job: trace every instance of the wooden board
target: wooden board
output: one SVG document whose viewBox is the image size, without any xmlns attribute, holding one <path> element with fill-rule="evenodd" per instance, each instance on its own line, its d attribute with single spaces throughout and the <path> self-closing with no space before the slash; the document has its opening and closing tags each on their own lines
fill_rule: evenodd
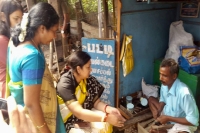
<svg viewBox="0 0 200 133">
<path fill-rule="evenodd" d="M 125 122 L 124 125 L 124 127 L 122 127 L 118 128 L 119 131 L 123 130 L 138 123 L 139 122 L 147 120 L 153 117 L 151 112 L 149 112 L 135 117 L 133 117 Z"/>
<path fill-rule="evenodd" d="M 120 78 L 119 74 L 120 70 L 120 66 L 119 62 L 120 63 L 119 59 L 120 53 L 120 37 L 121 31 L 120 26 L 121 28 L 121 6 L 122 8 L 121 1 L 119 0 L 117 0 L 117 30 L 116 34 L 117 32 L 116 45 L 116 56 L 117 54 L 116 59 L 116 91 L 115 95 L 116 99 L 115 98 L 116 103 L 116 107 L 119 107 L 119 93 L 120 95 L 119 89 L 120 91 L 119 85 L 120 81 L 119 76 Z"/>
<path fill-rule="evenodd" d="M 120 109 L 129 117 L 126 119 L 129 119 L 133 117 L 133 116 L 134 115 L 129 112 L 128 111 L 126 108 L 121 105 L 120 104 Z"/>
<path fill-rule="evenodd" d="M 126 119 L 130 119 L 130 118 L 125 112 L 120 109 L 122 108 L 117 108 L 120 112 L 122 116 L 126 118 Z"/>
</svg>

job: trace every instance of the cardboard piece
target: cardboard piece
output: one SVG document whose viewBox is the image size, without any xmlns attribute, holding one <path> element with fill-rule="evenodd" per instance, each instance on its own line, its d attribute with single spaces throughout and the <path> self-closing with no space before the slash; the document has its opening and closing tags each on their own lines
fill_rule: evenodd
<svg viewBox="0 0 200 133">
<path fill-rule="evenodd" d="M 139 133 L 147 133 L 149 132 L 145 130 L 140 124 L 140 123 L 137 124 L 138 132 Z"/>
</svg>

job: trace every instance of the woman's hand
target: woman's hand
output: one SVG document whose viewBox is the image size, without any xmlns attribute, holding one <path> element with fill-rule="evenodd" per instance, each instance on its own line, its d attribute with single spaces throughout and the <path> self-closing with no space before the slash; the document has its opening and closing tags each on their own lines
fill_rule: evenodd
<svg viewBox="0 0 200 133">
<path fill-rule="evenodd" d="M 123 127 L 124 126 L 124 122 L 126 121 L 125 119 L 120 113 L 118 109 L 107 105 L 104 103 L 99 100 L 101 99 L 98 99 L 95 103 L 94 105 L 95 109 L 103 111 L 106 113 L 108 113 L 108 116 L 106 122 L 110 123 L 111 125 L 119 127 Z"/>
<path fill-rule="evenodd" d="M 114 126 L 119 127 L 123 127 L 124 126 L 124 122 L 126 121 L 121 115 L 120 113 L 120 115 L 116 113 L 110 113 L 112 114 L 108 114 L 108 116 L 106 120 L 106 122 L 107 122 Z"/>
<path fill-rule="evenodd" d="M 119 110 L 116 108 L 109 106 L 106 108 L 106 112 L 115 116 L 118 116 L 118 123 L 117 124 L 121 126 L 119 127 L 124 126 L 124 123 L 126 120 L 121 114 Z"/>
<path fill-rule="evenodd" d="M 121 116 L 121 115 L 118 109 L 110 106 L 107 106 L 106 111 L 105 109 L 106 113 L 113 114 L 117 114 Z"/>
<path fill-rule="evenodd" d="M 13 97 L 9 96 L 7 100 L 8 112 L 9 117 L 10 121 L 10 122 L 9 126 L 4 120 L 1 111 L 0 114 L 0 129 L 5 132 L 12 133 L 36 133 L 36 130 L 30 118 L 25 114 L 25 110 L 24 109 L 21 105 L 17 105 Z"/>
<path fill-rule="evenodd" d="M 107 106 L 105 111 L 107 112 L 105 113 L 109 113 L 107 120 L 107 122 L 114 126 L 119 127 L 123 127 L 124 126 L 124 122 L 126 121 L 122 115 L 120 113 L 118 109 L 110 106 Z"/>
</svg>

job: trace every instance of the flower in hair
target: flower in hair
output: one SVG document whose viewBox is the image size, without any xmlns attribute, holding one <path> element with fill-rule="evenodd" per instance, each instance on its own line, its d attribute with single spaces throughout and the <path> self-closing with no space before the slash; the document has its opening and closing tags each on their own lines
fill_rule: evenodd
<svg viewBox="0 0 200 133">
<path fill-rule="evenodd" d="M 20 27 L 21 25 L 21 32 L 18 38 L 20 42 L 23 42 L 27 33 L 26 28 L 27 30 L 28 20 L 28 13 L 24 13 L 23 16 L 21 23 Z"/>
</svg>

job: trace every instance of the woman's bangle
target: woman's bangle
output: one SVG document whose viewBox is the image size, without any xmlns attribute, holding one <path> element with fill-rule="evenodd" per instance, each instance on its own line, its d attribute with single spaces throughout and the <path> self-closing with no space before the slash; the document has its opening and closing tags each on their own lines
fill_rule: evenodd
<svg viewBox="0 0 200 133">
<path fill-rule="evenodd" d="M 107 103 L 104 108 L 104 112 L 107 113 L 106 110 L 106 109 L 108 105 Z"/>
<path fill-rule="evenodd" d="M 36 126 L 38 129 L 44 127 L 46 124 L 44 121 L 43 125 L 39 126 Z"/>
</svg>

